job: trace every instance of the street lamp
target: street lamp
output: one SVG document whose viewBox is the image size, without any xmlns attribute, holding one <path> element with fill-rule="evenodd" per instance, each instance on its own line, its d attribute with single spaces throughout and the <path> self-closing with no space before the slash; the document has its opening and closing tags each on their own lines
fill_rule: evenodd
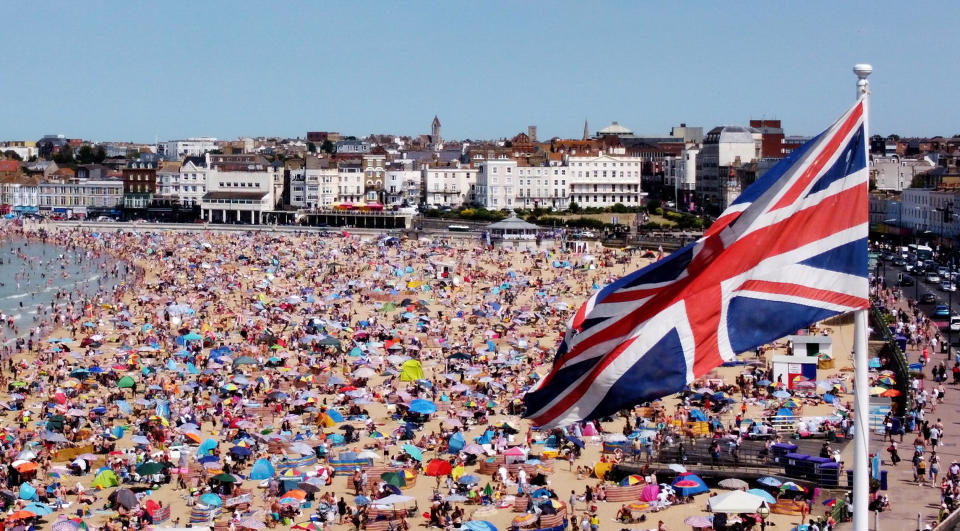
<svg viewBox="0 0 960 531">
<path fill-rule="evenodd" d="M 761 531 L 765 531 L 765 523 L 770 514 L 770 510 L 765 501 L 762 501 L 760 505 L 757 510 L 757 514 L 761 520 Z"/>
</svg>

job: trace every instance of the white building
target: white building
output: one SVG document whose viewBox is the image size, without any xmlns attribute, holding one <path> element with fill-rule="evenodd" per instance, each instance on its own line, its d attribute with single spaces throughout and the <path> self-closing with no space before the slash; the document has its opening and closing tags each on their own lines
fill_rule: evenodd
<svg viewBox="0 0 960 531">
<path fill-rule="evenodd" d="M 26 161 L 33 157 L 38 155 L 38 151 L 35 145 L 27 145 L 26 142 L 10 141 L 12 142 L 0 143 L 0 153 L 11 151 L 17 154 L 22 160 Z"/>
<path fill-rule="evenodd" d="M 123 205 L 123 181 L 115 179 L 103 179 L 101 180 L 77 180 L 69 182 L 42 182 L 38 185 L 39 205 L 41 210 L 49 211 L 71 215 L 86 215 L 90 209 L 103 210 L 109 210 L 117 208 Z"/>
<path fill-rule="evenodd" d="M 216 138 L 208 137 L 193 137 L 183 140 L 173 140 L 162 143 L 157 147 L 168 160 L 179 160 L 189 156 L 201 156 L 206 153 L 217 149 Z"/>
<path fill-rule="evenodd" d="M 207 188 L 208 177 L 211 171 L 209 160 L 209 154 L 193 157 L 186 157 L 180 166 L 179 173 L 179 182 L 175 185 L 174 192 L 178 194 L 181 205 L 192 207 L 200 205 Z"/>
<path fill-rule="evenodd" d="M 618 157 L 605 154 L 594 156 L 567 156 L 564 161 L 566 168 L 561 168 L 561 179 L 568 176 L 570 185 L 569 194 L 570 200 L 583 207 L 609 207 L 618 203 L 628 206 L 639 206 L 645 194 L 641 189 L 641 175 L 643 159 L 638 157 Z"/>
<path fill-rule="evenodd" d="M 290 169 L 290 204 L 295 207 L 311 209 L 328 208 L 338 201 L 338 194 L 339 176 L 337 168 L 327 159 L 322 159 L 308 155 L 305 161 L 305 167 Z"/>
<path fill-rule="evenodd" d="M 716 213 L 722 211 L 739 195 L 740 187 L 731 176 L 731 168 L 735 168 L 759 159 L 760 151 L 760 135 L 752 128 L 737 126 L 720 126 L 711 130 L 705 135 L 702 147 L 696 159 L 696 191 L 698 203 L 709 211 Z"/>
<path fill-rule="evenodd" d="M 888 157 L 871 157 L 870 164 L 871 174 L 878 190 L 901 191 L 911 186 L 914 176 L 930 171 L 935 167 L 932 161 L 926 158 L 920 159 L 904 159 L 895 155 Z"/>
<path fill-rule="evenodd" d="M 934 238 L 941 235 L 951 238 L 956 238 L 960 232 L 960 192 L 934 189 L 907 188 L 902 191 L 902 205 L 903 227 L 909 230 L 918 236 L 926 234 L 926 238 Z"/>
<path fill-rule="evenodd" d="M 387 204 L 398 206 L 403 204 L 414 205 L 420 203 L 423 177 L 424 170 L 413 169 L 413 160 L 401 160 L 389 164 L 385 173 L 384 190 Z"/>
<path fill-rule="evenodd" d="M 34 179 L 23 179 L 19 180 L 0 183 L 0 203 L 5 204 L 10 206 L 13 212 L 35 212 L 40 204 L 38 182 Z"/>
<path fill-rule="evenodd" d="M 667 157 L 664 162 L 664 185 L 668 196 L 672 188 L 674 200 L 679 206 L 687 198 L 692 196 L 696 188 L 696 175 L 697 157 L 700 151 L 696 145 L 688 144 L 678 157 Z"/>
<path fill-rule="evenodd" d="M 535 208 L 552 208 L 558 210 L 566 210 L 569 205 L 568 167 L 559 165 L 559 161 L 551 161 L 552 165 L 538 166 L 521 166 L 517 168 L 517 198 L 516 202 L 519 207 L 530 209 Z"/>
<path fill-rule="evenodd" d="M 219 155 L 211 159 L 211 170 L 207 174 L 206 192 L 201 200 L 201 216 L 205 221 L 217 223 L 245 223 L 258 224 L 262 222 L 264 213 L 275 209 L 283 191 L 283 172 L 275 165 L 269 164 L 259 155 L 241 155 L 235 156 Z"/>
<path fill-rule="evenodd" d="M 455 207 L 477 202 L 477 191 L 478 177 L 480 170 L 467 164 L 453 163 L 434 167 L 427 165 L 422 169 L 423 191 L 422 201 L 430 207 L 448 206 Z"/>
<path fill-rule="evenodd" d="M 345 161 L 338 163 L 337 169 L 338 175 L 337 188 L 337 198 L 336 202 L 344 203 L 357 204 L 364 202 L 364 178 L 362 164 L 358 159 L 354 161 Z"/>
<path fill-rule="evenodd" d="M 475 203 L 482 207 L 493 210 L 515 207 L 515 199 L 517 178 L 517 160 L 502 158 L 481 161 L 478 170 Z M 430 193 L 429 187 L 425 193 Z"/>
</svg>

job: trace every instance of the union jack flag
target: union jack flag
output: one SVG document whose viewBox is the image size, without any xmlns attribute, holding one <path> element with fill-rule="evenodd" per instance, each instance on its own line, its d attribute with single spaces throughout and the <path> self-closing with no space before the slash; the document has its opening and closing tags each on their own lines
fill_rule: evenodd
<svg viewBox="0 0 960 531">
<path fill-rule="evenodd" d="M 524 396 L 527 417 L 537 425 L 549 427 L 608 416 L 620 410 L 681 391 L 690 382 L 743 352 L 749 351 L 830 316 L 867 307 L 868 175 L 863 121 L 864 109 L 862 99 L 825 131 L 792 152 L 748 187 L 697 241 L 600 289 L 577 310 L 557 351 L 552 370 Z"/>
</svg>

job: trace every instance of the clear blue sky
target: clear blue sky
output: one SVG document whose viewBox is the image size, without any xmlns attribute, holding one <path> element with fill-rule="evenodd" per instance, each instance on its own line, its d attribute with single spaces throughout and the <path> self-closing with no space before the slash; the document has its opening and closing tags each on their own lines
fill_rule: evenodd
<svg viewBox="0 0 960 531">
<path fill-rule="evenodd" d="M 540 138 L 580 136 L 586 117 L 592 132 L 615 119 L 639 133 L 666 134 L 672 125 L 745 124 L 749 118 L 780 118 L 788 134 L 815 134 L 828 125 L 854 99 L 854 62 L 874 64 L 871 128 L 873 133 L 929 136 L 959 134 L 955 48 L 960 2 L 669 2 L 409 2 L 287 1 L 258 3 L 239 1 L 85 2 L 59 1 L 21 3 L 8 9 L 0 42 L 5 53 L 0 85 L 0 139 L 35 139 L 48 132 L 95 140 L 151 141 L 190 136 L 303 136 L 307 130 L 329 130 L 360 136 L 372 133 L 425 134 L 435 113 L 442 120 L 444 138 L 500 138 L 538 125 Z"/>
</svg>

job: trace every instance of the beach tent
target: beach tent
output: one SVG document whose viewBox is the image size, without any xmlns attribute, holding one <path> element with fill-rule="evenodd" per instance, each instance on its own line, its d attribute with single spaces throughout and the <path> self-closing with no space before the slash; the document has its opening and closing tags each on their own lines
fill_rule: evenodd
<svg viewBox="0 0 960 531">
<path fill-rule="evenodd" d="M 659 486 L 656 484 L 648 484 L 641 489 L 640 500 L 646 502 L 656 501 L 658 497 L 659 491 Z"/>
<path fill-rule="evenodd" d="M 400 382 L 409 382 L 424 378 L 421 363 L 417 360 L 410 359 L 404 362 L 401 366 L 401 370 L 399 378 Z"/>
<path fill-rule="evenodd" d="M 100 472 L 91 484 L 91 487 L 107 488 L 117 486 L 119 485 L 119 481 L 115 473 L 111 470 L 107 469 Z"/>
<path fill-rule="evenodd" d="M 35 500 L 37 496 L 36 489 L 24 481 L 19 488 L 18 497 L 23 500 Z"/>
<path fill-rule="evenodd" d="M 688 473 L 678 475 L 671 484 L 680 496 L 690 496 L 706 492 L 709 490 L 701 478 L 693 474 Z"/>
<path fill-rule="evenodd" d="M 212 450 L 217 447 L 217 443 L 214 439 L 206 438 L 199 446 L 196 455 L 198 458 L 208 454 Z"/>
<path fill-rule="evenodd" d="M 465 441 L 463 436 L 460 432 L 456 432 L 449 438 L 448 447 L 448 451 L 451 453 L 456 453 L 463 449 L 465 445 Z"/>
</svg>

